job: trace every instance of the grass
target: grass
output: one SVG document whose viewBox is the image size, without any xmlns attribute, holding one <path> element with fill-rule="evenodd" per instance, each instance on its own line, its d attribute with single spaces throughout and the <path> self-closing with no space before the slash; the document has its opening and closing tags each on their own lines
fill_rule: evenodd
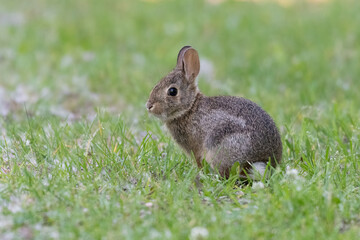
<svg viewBox="0 0 360 240">
<path fill-rule="evenodd" d="M 360 27 L 359 2 L 350 0 L 319 3 L 295 1 L 287 7 L 272 1 L 262 3 L 226 1 L 218 5 L 203 1 L 66 1 L 0 1 L 0 239 L 274 239 L 356 239 L 360 237 L 360 153 L 359 148 L 360 90 Z M 222 180 L 207 167 L 202 170 L 196 168 L 193 160 L 182 153 L 158 120 L 147 115 L 144 106 L 153 85 L 174 66 L 178 49 L 189 44 L 198 50 L 203 64 L 199 84 L 201 90 L 208 95 L 230 95 L 243 96 L 260 104 L 276 121 L 280 129 L 284 147 L 283 162 L 268 180 L 247 185 L 238 185 L 235 174 L 228 180 Z"/>
</svg>

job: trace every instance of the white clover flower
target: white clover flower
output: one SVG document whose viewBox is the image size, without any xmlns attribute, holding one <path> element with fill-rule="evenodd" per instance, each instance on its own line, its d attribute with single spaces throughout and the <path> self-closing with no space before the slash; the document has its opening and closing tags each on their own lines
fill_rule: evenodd
<svg viewBox="0 0 360 240">
<path fill-rule="evenodd" d="M 202 227 L 195 227 L 191 229 L 190 237 L 189 235 L 190 240 L 204 239 L 208 238 L 209 234 L 208 230 L 206 228 Z"/>
<path fill-rule="evenodd" d="M 299 171 L 297 169 L 293 169 L 288 166 L 287 165 L 286 171 L 286 175 L 296 177 L 299 175 Z"/>
<path fill-rule="evenodd" d="M 303 184 L 305 180 L 300 174 L 299 176 L 299 170 L 292 168 L 288 166 L 287 166 L 285 174 L 286 178 L 284 178 L 284 181 L 288 181 L 292 183 L 292 184 L 296 186 L 296 190 L 299 191 L 301 191 L 303 188 Z"/>
<path fill-rule="evenodd" d="M 261 181 L 257 182 L 254 182 L 252 186 L 252 187 L 254 190 L 263 189 L 265 187 L 263 183 L 264 182 L 259 182 Z"/>
</svg>

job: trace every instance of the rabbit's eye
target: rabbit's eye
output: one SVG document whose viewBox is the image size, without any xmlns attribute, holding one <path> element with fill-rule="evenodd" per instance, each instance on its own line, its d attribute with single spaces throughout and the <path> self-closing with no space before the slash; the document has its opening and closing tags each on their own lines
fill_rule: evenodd
<svg viewBox="0 0 360 240">
<path fill-rule="evenodd" d="M 176 88 L 172 87 L 173 88 L 169 88 L 168 91 L 168 95 L 172 96 L 176 96 L 178 91 Z"/>
</svg>

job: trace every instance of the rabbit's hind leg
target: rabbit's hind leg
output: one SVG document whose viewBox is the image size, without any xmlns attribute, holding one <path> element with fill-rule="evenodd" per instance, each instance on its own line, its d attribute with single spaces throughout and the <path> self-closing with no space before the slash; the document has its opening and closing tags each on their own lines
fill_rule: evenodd
<svg viewBox="0 0 360 240">
<path fill-rule="evenodd" d="M 206 154 L 205 155 L 205 160 L 210 164 L 211 168 L 218 172 L 221 176 L 225 178 L 229 178 L 231 166 L 232 166 L 231 162 L 229 160 L 229 156 L 228 152 L 224 151 L 224 149 L 220 150 L 221 149 L 211 149 L 213 150 L 208 150 Z"/>
<path fill-rule="evenodd" d="M 217 169 L 222 176 L 228 178 L 231 168 L 235 162 L 239 162 L 241 164 L 246 163 L 248 159 L 249 139 L 245 134 L 239 133 L 231 133 L 233 134 L 228 134 L 222 137 L 221 142 L 215 145 L 214 138 L 214 134 L 210 135 L 210 137 L 206 143 L 206 148 L 207 150 L 205 156 L 206 161 L 210 164 L 213 169 Z"/>
</svg>

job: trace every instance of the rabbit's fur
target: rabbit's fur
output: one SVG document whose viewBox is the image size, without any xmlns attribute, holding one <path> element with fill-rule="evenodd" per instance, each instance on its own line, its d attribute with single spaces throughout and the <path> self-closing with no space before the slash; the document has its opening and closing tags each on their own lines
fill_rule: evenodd
<svg viewBox="0 0 360 240">
<path fill-rule="evenodd" d="M 181 48 L 179 53 L 176 67 L 153 88 L 146 106 L 149 112 L 162 120 L 178 144 L 190 155 L 194 155 L 198 167 L 202 167 L 202 160 L 205 159 L 213 169 L 217 169 L 222 176 L 227 177 L 233 164 L 238 161 L 242 169 L 241 176 L 245 177 L 247 173 L 254 179 L 256 173 L 264 174 L 268 160 L 274 166 L 281 161 L 282 153 L 282 145 L 279 132 L 273 120 L 264 110 L 252 101 L 242 98 L 227 96 L 206 97 L 199 90 L 195 80 L 201 68 L 197 51 L 189 46 Z M 169 88 L 176 88 L 176 96 L 171 96 Z"/>
</svg>

